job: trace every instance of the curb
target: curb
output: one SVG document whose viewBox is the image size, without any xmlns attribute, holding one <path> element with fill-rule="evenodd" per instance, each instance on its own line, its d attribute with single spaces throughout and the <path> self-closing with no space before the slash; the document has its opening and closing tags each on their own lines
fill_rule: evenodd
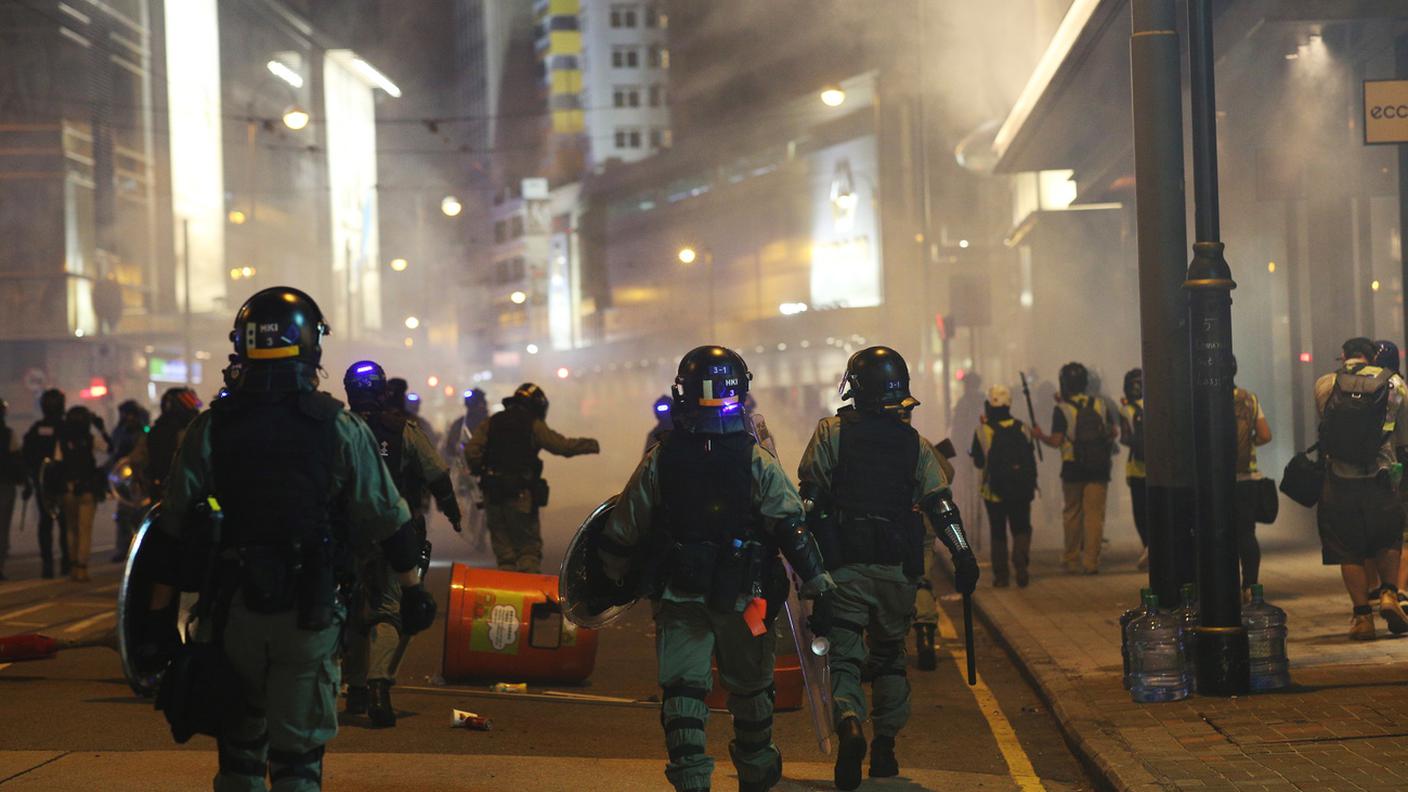
<svg viewBox="0 0 1408 792">
<path fill-rule="evenodd" d="M 975 595 L 972 599 L 977 616 L 991 635 L 1015 661 L 1017 667 L 1033 686 L 1042 700 L 1053 714 L 1067 743 L 1101 789 L 1117 792 L 1159 792 L 1177 787 L 1170 780 L 1155 775 L 1138 756 L 1134 749 L 1085 697 L 1074 680 L 1015 623 L 1004 606 Z M 952 568 L 944 558 L 938 563 L 952 578 Z"/>
</svg>

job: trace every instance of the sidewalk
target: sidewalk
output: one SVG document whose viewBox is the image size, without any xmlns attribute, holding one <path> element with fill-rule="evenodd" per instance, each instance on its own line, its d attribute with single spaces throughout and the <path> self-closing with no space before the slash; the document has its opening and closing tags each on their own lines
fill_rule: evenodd
<svg viewBox="0 0 1408 792">
<path fill-rule="evenodd" d="M 1386 625 L 1376 617 L 1380 640 L 1360 643 L 1347 640 L 1350 607 L 1337 568 L 1321 566 L 1318 546 L 1265 546 L 1261 576 L 1268 600 L 1288 611 L 1293 689 L 1283 692 L 1230 699 L 1195 697 L 1176 703 L 1136 705 L 1122 688 L 1118 615 L 1136 603 L 1146 575 L 1135 571 L 1132 554 L 1108 553 L 1099 576 L 1063 575 L 1055 551 L 1035 554 L 1032 583 L 1027 589 L 994 589 L 984 583 L 973 599 L 980 614 L 1007 643 L 1037 683 L 1078 753 L 1111 787 L 1120 790 L 1228 790 L 1266 792 L 1408 789 L 1408 712 L 1403 699 L 1408 680 L 1408 640 L 1388 637 Z"/>
</svg>

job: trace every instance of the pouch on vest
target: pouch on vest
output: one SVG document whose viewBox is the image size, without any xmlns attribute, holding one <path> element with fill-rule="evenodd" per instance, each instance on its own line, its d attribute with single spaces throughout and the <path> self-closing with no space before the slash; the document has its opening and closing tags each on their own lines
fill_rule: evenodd
<svg viewBox="0 0 1408 792">
<path fill-rule="evenodd" d="M 678 593 L 688 595 L 706 595 L 711 591 L 715 577 L 715 568 L 719 555 L 719 546 L 709 542 L 699 542 L 684 544 L 676 544 L 671 550 L 669 564 L 669 586 Z"/>
<path fill-rule="evenodd" d="M 544 508 L 549 504 L 550 488 L 547 481 L 541 478 L 537 478 L 534 482 L 532 487 L 533 505 L 538 508 Z"/>
<path fill-rule="evenodd" d="M 298 603 L 301 554 L 297 545 L 252 545 L 242 549 L 242 573 L 241 588 L 244 604 L 252 612 L 262 614 L 282 613 L 291 610 Z"/>
<path fill-rule="evenodd" d="M 1384 368 L 1358 364 L 1342 368 L 1336 373 L 1333 389 L 1326 404 L 1323 417 L 1319 426 L 1319 448 L 1332 459 L 1353 465 L 1368 466 L 1375 462 L 1385 439 L 1384 426 L 1388 408 L 1392 372 Z"/>
<path fill-rule="evenodd" d="M 735 612 L 739 595 L 746 593 L 751 588 L 752 554 L 749 546 L 737 540 L 733 546 L 724 549 L 716 560 L 708 593 L 707 602 L 710 609 L 718 612 L 727 613 Z"/>
<path fill-rule="evenodd" d="M 337 581 L 337 570 L 333 547 L 329 538 L 305 547 L 301 573 L 298 578 L 299 591 L 297 597 L 298 614 L 297 625 L 302 630 L 321 631 L 333 625 L 336 607 Z"/>
</svg>

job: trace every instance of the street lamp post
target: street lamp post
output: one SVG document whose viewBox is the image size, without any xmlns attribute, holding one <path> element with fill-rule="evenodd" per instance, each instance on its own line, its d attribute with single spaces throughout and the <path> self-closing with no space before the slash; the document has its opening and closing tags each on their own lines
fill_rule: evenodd
<svg viewBox="0 0 1408 792">
<path fill-rule="evenodd" d="M 1235 286 L 1220 237 L 1218 201 L 1214 64 L 1211 0 L 1188 0 L 1196 241 L 1184 288 L 1187 292 L 1192 344 L 1192 399 L 1196 463 L 1198 577 L 1200 606 L 1195 659 L 1199 694 L 1230 696 L 1248 693 L 1250 686 L 1248 635 L 1241 622 L 1238 559 L 1233 521 L 1236 431 L 1233 397 L 1231 291 Z"/>
</svg>

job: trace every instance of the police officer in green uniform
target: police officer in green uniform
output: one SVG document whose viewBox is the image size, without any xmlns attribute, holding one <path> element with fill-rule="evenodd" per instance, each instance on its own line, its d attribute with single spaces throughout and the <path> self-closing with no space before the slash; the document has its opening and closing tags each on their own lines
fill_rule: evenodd
<svg viewBox="0 0 1408 792">
<path fill-rule="evenodd" d="M 833 690 L 833 715 L 839 742 L 833 778 L 838 789 L 853 790 L 859 786 L 866 745 L 862 724 L 869 714 L 874 729 L 869 776 L 892 777 L 900 771 L 894 751 L 895 738 L 911 714 L 904 645 L 914 617 L 916 585 L 923 572 L 924 529 L 913 513 L 918 510 L 928 517 L 941 541 L 953 556 L 956 588 L 967 595 L 975 589 L 979 572 L 934 449 L 904 418 L 919 402 L 910 395 L 907 365 L 895 350 L 878 346 L 859 351 L 849 359 L 840 397 L 853 402 L 819 423 L 798 467 L 802 495 L 837 589 L 818 604 L 830 629 L 831 648 L 828 658 Z M 873 709 L 869 710 L 861 685 L 863 673 L 872 680 Z"/>
<path fill-rule="evenodd" d="M 348 686 L 346 711 L 350 714 L 367 714 L 375 727 L 394 727 L 397 718 L 389 696 L 399 661 L 407 646 L 399 630 L 400 582 L 377 546 L 367 545 L 357 548 L 356 569 L 357 584 L 344 643 L 343 672 Z M 377 442 L 378 449 L 400 493 L 408 501 L 424 541 L 424 515 L 418 513 L 418 505 L 427 491 L 456 531 L 460 531 L 461 514 L 448 471 L 428 437 L 404 412 L 386 408 L 387 380 L 384 369 L 373 361 L 359 361 L 348 368 L 343 380 L 350 409 L 366 421 Z"/>
<path fill-rule="evenodd" d="M 601 554 L 607 577 L 622 580 L 635 563 L 649 570 L 647 587 L 654 602 L 659 683 L 662 689 L 661 719 L 669 758 L 665 775 L 677 791 L 702 792 L 709 789 L 714 763 L 706 750 L 707 696 L 712 684 L 710 660 L 716 657 L 720 681 L 727 690 L 735 735 L 729 747 L 742 792 L 765 792 L 781 779 L 781 755 L 772 741 L 774 651 L 773 621 L 787 596 L 788 583 L 779 551 L 804 583 L 799 594 L 809 598 L 825 594 L 832 587 L 814 541 L 805 528 L 801 499 L 774 455 L 755 441 L 742 410 L 751 375 L 739 354 L 717 345 L 694 348 L 680 362 L 673 392 L 674 430 L 648 451 L 629 480 L 603 532 Z"/>
<path fill-rule="evenodd" d="M 567 438 L 550 429 L 545 422 L 549 402 L 543 390 L 534 383 L 525 383 L 503 402 L 505 410 L 492 416 L 474 431 L 465 448 L 466 463 L 472 474 L 478 477 L 487 502 L 486 514 L 492 547 L 499 569 L 531 573 L 541 572 L 542 544 L 539 510 L 547 501 L 547 486 L 542 477 L 543 465 L 538 455 L 541 450 L 563 457 L 600 453 L 598 440 L 586 438 Z"/>
<path fill-rule="evenodd" d="M 337 733 L 336 697 L 340 674 L 333 656 L 345 615 L 337 604 L 332 561 L 336 547 L 330 519 L 334 510 L 347 515 L 352 542 L 378 543 L 402 586 L 401 627 L 412 634 L 434 623 L 435 600 L 421 585 L 416 567 L 420 545 L 408 509 L 378 453 L 376 441 L 366 424 L 331 397 L 316 390 L 322 338 L 328 332 L 319 309 L 311 297 L 293 288 L 275 287 L 256 293 L 239 310 L 231 337 L 236 351 L 225 377 L 230 391 L 190 424 L 172 466 L 159 530 L 148 533 L 154 565 L 167 584 L 155 586 L 146 633 L 153 643 L 168 643 L 174 630 L 173 583 L 183 576 L 181 568 L 204 560 L 183 557 L 183 543 L 195 505 L 216 498 L 223 514 L 215 623 L 224 622 L 221 645 L 242 683 L 247 709 L 237 727 L 220 735 L 216 792 L 264 791 L 266 773 L 275 792 L 320 790 L 324 745 Z"/>
</svg>

